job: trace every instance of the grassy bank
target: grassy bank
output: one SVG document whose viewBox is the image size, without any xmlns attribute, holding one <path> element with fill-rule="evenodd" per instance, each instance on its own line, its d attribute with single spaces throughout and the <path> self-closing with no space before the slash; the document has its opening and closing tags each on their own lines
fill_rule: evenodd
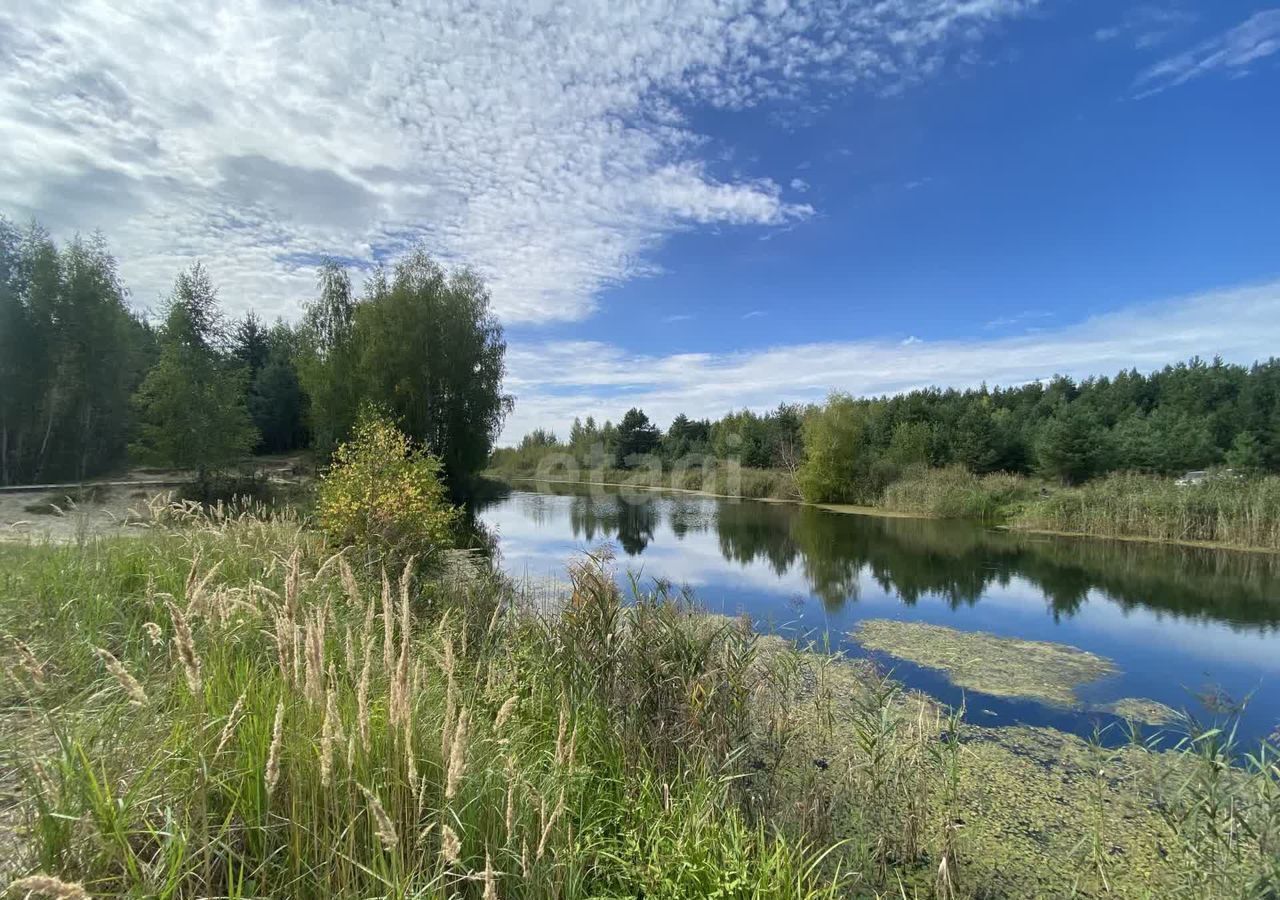
<svg viewBox="0 0 1280 900">
<path fill-rule="evenodd" d="M 940 518 L 960 518 L 1007 524 L 1015 529 L 1274 551 L 1280 551 L 1280 477 L 1218 478 L 1191 485 L 1178 485 L 1173 478 L 1131 474 L 1112 475 L 1074 487 L 1063 487 L 1020 476 L 999 473 L 979 476 L 958 468 L 926 470 L 902 479 L 887 487 L 881 504 L 885 509 Z"/>
<path fill-rule="evenodd" d="M 1021 528 L 1175 542 L 1198 542 L 1235 547 L 1280 550 L 1280 477 L 1271 476 L 1237 480 L 1224 478 L 1181 487 L 1169 479 L 1137 475 L 1114 475 L 1076 488 L 1059 490 L 1028 503 L 1010 517 L 1011 525 Z"/>
<path fill-rule="evenodd" d="M 572 595 L 564 606 L 531 608 L 506 583 L 466 564 L 447 565 L 420 579 L 351 570 L 296 520 L 222 516 L 76 546 L 0 546 L 0 628 L 4 633 L 4 791 L 19 798 L 12 876 L 43 872 L 99 896 L 498 897 L 804 897 L 1263 896 L 1280 831 L 1280 770 L 1265 749 L 1249 769 L 1228 764 L 1237 750 L 1218 732 L 1199 732 L 1184 754 L 1102 749 L 1051 731 L 977 729 L 870 671 L 754 634 L 748 623 L 707 617 L 681 599 L 654 592 L 625 603 L 604 563 L 586 559 L 571 569 Z"/>
<path fill-rule="evenodd" d="M 865 514 L 885 513 L 1001 524 L 1023 530 L 1273 551 L 1280 551 L 1280 477 L 1222 478 L 1182 487 L 1169 478 L 1140 475 L 1113 475 L 1076 487 L 1064 487 L 1028 477 L 1003 473 L 976 475 L 960 467 L 913 470 L 889 485 L 875 506 L 820 504 L 823 508 Z M 801 501 L 792 476 L 784 471 L 755 469 L 694 469 L 676 473 L 645 470 L 607 469 L 549 474 L 548 483 L 602 484 L 692 491 L 754 499 Z M 485 473 L 499 482 L 533 478 L 536 473 L 510 466 Z"/>
<path fill-rule="evenodd" d="M 988 522 L 1002 521 L 1033 497 L 1039 488 L 1038 484 L 1022 476 L 1001 473 L 975 475 L 957 466 L 947 468 L 914 470 L 888 485 L 878 506 L 887 510 L 936 518 L 965 519 Z"/>
</svg>

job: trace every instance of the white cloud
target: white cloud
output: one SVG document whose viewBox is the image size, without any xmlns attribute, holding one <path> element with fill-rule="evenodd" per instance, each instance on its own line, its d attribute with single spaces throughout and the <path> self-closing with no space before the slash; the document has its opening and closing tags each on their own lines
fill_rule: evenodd
<svg viewBox="0 0 1280 900">
<path fill-rule="evenodd" d="M 818 401 L 834 388 L 868 396 L 934 385 L 1019 384 L 1060 374 L 1082 377 L 1134 367 L 1145 371 L 1197 355 L 1247 363 L 1270 357 L 1280 345 L 1280 281 L 1129 308 L 1071 325 L 1024 335 L 965 340 L 828 342 L 776 347 L 757 351 L 725 354 L 698 353 L 662 356 L 631 353 L 608 343 L 583 341 L 515 344 L 509 350 L 508 388 L 517 398 L 515 412 L 504 432 L 503 442 L 512 442 L 536 426 L 564 431 L 575 415 L 616 419 L 628 406 L 640 406 L 663 426 L 680 411 L 695 416 L 718 416 L 732 408 L 770 409 L 782 401 Z"/>
<path fill-rule="evenodd" d="M 1053 313 L 1048 311 L 1034 310 L 1026 310 L 993 319 L 984 324 L 985 329 L 1001 329 L 1015 326 L 1030 327 L 1029 323 L 1053 317 Z"/>
<path fill-rule="evenodd" d="M 987 28 L 1034 5 L 1037 0 L 886 0 L 872 4 L 754 2 L 750 0 L 655 0 L 631 3 L 478 2 L 203 0 L 133 3 L 116 0 L 23 0 L 0 8 L 0 124 L 6 139 L 0 174 L 4 212 L 41 218 L 58 233 L 103 228 L 140 303 L 151 303 L 193 257 L 204 257 L 230 307 L 291 315 L 296 300 L 311 293 L 315 254 L 329 252 L 367 262 L 392 256 L 417 239 L 447 261 L 471 263 L 490 280 L 498 312 L 508 321 L 575 319 L 589 314 L 603 288 L 652 271 L 650 252 L 676 230 L 711 224 L 774 226 L 803 219 L 812 209 L 782 200 L 780 186 L 765 175 L 725 180 L 699 154 L 706 141 L 688 127 L 680 107 L 689 102 L 732 109 L 809 92 L 899 86 L 938 72 L 955 49 L 966 54 Z"/>
<path fill-rule="evenodd" d="M 1134 93 L 1140 97 L 1148 96 L 1211 73 L 1220 72 L 1236 77 L 1247 73 L 1253 63 L 1280 51 L 1280 7 L 1256 13 L 1237 26 L 1186 51 L 1157 63 L 1140 74 L 1134 82 Z"/>
<path fill-rule="evenodd" d="M 1111 41 L 1126 35 L 1135 48 L 1141 50 L 1153 48 L 1172 39 L 1178 32 L 1197 22 L 1200 17 L 1198 13 L 1176 3 L 1162 5 L 1146 4 L 1140 5 L 1126 11 L 1118 23 L 1097 29 L 1094 33 L 1095 40 L 1102 42 Z"/>
<path fill-rule="evenodd" d="M 790 180 L 790 187 L 794 190 L 802 193 L 808 191 L 810 187 L 809 183 L 803 179 L 797 177 Z"/>
</svg>

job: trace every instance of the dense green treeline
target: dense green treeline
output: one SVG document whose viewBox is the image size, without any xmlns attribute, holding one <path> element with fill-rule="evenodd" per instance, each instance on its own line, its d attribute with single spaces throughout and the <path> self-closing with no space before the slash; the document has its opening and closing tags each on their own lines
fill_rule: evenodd
<svg viewBox="0 0 1280 900">
<path fill-rule="evenodd" d="M 178 274 L 154 321 L 131 310 L 113 258 L 101 237 L 72 240 L 60 249 L 39 225 L 22 230 L 0 218 L 0 485 L 80 480 L 117 470 L 129 461 L 193 471 L 202 485 L 212 473 L 229 470 L 251 452 L 275 453 L 314 448 L 325 456 L 349 435 L 365 405 L 382 408 L 416 441 L 440 458 L 454 494 L 465 494 L 488 455 L 511 399 L 500 392 L 506 346 L 483 282 L 470 271 L 449 272 L 416 249 L 389 271 L 376 270 L 357 297 L 349 274 L 334 261 L 321 265 L 318 291 L 298 324 L 264 324 L 252 311 L 240 320 L 228 320 L 209 272 L 198 263 Z"/>
<path fill-rule="evenodd" d="M 34 227 L 24 232 L 0 218 L 0 484 L 78 479 L 114 466 L 125 456 L 135 420 L 131 399 L 156 353 L 156 335 L 145 321 L 131 313 L 114 262 L 101 238 L 75 239 L 59 249 L 44 230 Z"/>
<path fill-rule="evenodd" d="M 821 405 L 784 405 L 763 415 L 745 409 L 713 421 L 678 416 L 662 434 L 640 410 L 630 409 L 619 425 L 576 421 L 566 443 L 544 430 L 528 435 L 517 448 L 495 453 L 496 468 L 531 471 L 552 453 L 568 452 L 582 464 L 634 468 L 660 461 L 668 468 L 698 455 L 737 460 L 743 467 L 791 470 L 805 499 L 817 502 L 879 503 L 892 485 L 929 469 L 959 466 L 976 475 L 999 472 L 1041 476 L 1071 486 L 1111 472 L 1141 472 L 1165 475 L 1225 466 L 1241 474 L 1280 471 L 1280 359 L 1244 366 L 1193 358 L 1146 375 L 1135 370 L 1078 381 L 1065 377 L 1008 388 L 963 390 L 931 388 L 889 397 L 859 398 L 837 392 Z"/>
<path fill-rule="evenodd" d="M 1247 366 L 1193 359 L 1145 375 L 1135 370 L 1077 381 L 1063 376 L 1015 387 L 961 391 L 930 389 L 870 400 L 836 394 L 805 417 L 805 462 L 799 473 L 801 489 L 808 499 L 873 503 L 888 486 L 913 469 L 959 465 L 978 475 L 998 471 L 1038 475 L 1074 485 L 1107 473 L 1123 471 L 1169 475 L 1224 465 L 1240 472 L 1280 471 L 1280 359 Z"/>
<path fill-rule="evenodd" d="M 552 432 L 540 428 L 524 436 L 517 447 L 496 450 L 492 461 L 495 467 L 533 472 L 539 461 L 553 454 L 569 454 L 583 465 L 627 469 L 660 462 L 667 468 L 683 463 L 698 462 L 701 458 L 734 459 L 747 468 L 793 470 L 801 459 L 803 418 L 813 411 L 800 405 L 783 403 L 775 410 L 762 414 L 749 410 L 729 413 L 717 421 L 692 419 L 683 414 L 677 415 L 665 432 L 660 431 L 642 410 L 631 408 L 616 425 L 608 420 L 601 425 L 591 416 L 575 419 L 566 442 Z"/>
</svg>

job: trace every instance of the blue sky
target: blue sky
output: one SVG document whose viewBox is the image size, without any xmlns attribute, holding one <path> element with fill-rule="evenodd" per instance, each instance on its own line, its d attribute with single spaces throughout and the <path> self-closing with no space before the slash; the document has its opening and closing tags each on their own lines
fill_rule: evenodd
<svg viewBox="0 0 1280 900">
<path fill-rule="evenodd" d="M 1261 8 L 1255 4 L 1183 4 L 1187 19 L 1157 41 L 1145 30 L 1100 41 L 1097 33 L 1126 21 L 1126 10 L 1113 2 L 1074 3 L 1006 26 L 990 44 L 991 60 L 886 96 L 857 93 L 834 101 L 802 125 L 779 127 L 780 103 L 723 115 L 706 109 L 692 114 L 692 125 L 726 158 L 712 169 L 722 177 L 769 175 L 784 185 L 783 196 L 816 207 L 806 221 L 780 228 L 730 227 L 677 233 L 653 257 L 663 274 L 631 282 L 603 295 L 601 314 L 559 332 L 609 341 L 625 333 L 637 348 L 726 351 L 780 342 L 881 337 L 954 338 L 1050 327 L 1131 304 L 1280 275 L 1280 54 L 1249 69 L 1248 78 L 1218 72 L 1140 99 L 1133 95 L 1136 76 L 1182 47 L 1230 29 Z"/>
<path fill-rule="evenodd" d="M 677 411 L 716 416 L 731 407 L 816 399 L 834 388 L 869 394 L 933 383 L 962 385 L 1154 366 L 1196 353 L 1249 361 L 1280 348 L 1280 5 L 1242 2 L 1102 2 L 1098 0 L 907 0 L 798 4 L 720 0 L 617 4 L 404 3 L 370 0 L 335 7 L 243 0 L 155 3 L 136 13 L 104 0 L 37 1 L 0 13 L 0 124 L 11 150 L 0 164 L 0 212 L 43 220 L 59 235 L 102 228 L 139 306 L 154 305 L 178 270 L 198 257 L 212 269 L 227 307 L 293 318 L 314 283 L 314 260 L 328 252 L 364 268 L 420 241 L 448 263 L 473 265 L 487 277 L 511 344 L 509 387 L 518 399 L 505 439 L 538 425 L 564 429 L 575 413 L 616 417 L 634 401 L 665 423 Z"/>
</svg>

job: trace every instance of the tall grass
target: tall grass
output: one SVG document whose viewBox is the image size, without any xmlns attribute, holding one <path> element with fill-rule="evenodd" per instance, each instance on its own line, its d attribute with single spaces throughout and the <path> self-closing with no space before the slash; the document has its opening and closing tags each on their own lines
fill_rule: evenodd
<svg viewBox="0 0 1280 900">
<path fill-rule="evenodd" d="M 1192 485 L 1177 485 L 1171 479 L 1140 475 L 1114 475 L 1075 488 L 1058 490 L 1046 497 L 1028 503 L 1011 521 L 1017 527 L 1121 537 L 1139 537 L 1165 541 L 1196 541 L 1235 546 L 1280 550 L 1280 477 L 1270 476 L 1243 479 L 1219 478 Z"/>
<path fill-rule="evenodd" d="M 1032 483 L 1025 477 L 1007 473 L 976 475 L 958 465 L 944 468 L 920 469 L 909 472 L 886 488 L 880 506 L 889 510 L 939 518 L 996 521 L 1008 515 L 1012 507 L 1025 501 L 1035 493 Z"/>
<path fill-rule="evenodd" d="M 21 576 L 5 576 L 4 625 L 26 649 L 5 701 L 22 710 L 7 722 L 19 756 L 32 819 L 33 868 L 82 884 L 92 895 L 365 897 L 738 896 L 818 897 L 832 895 L 845 876 L 820 863 L 822 854 L 736 807 L 726 749 L 745 702 L 710 673 L 721 661 L 729 629 L 686 627 L 690 611 L 660 595 L 624 614 L 617 589 L 591 566 L 576 568 L 571 602 L 555 615 L 518 609 L 500 581 L 474 574 L 416 586 L 409 574 L 355 573 L 294 522 L 227 519 L 131 541 L 26 550 Z"/>
<path fill-rule="evenodd" d="M 421 582 L 409 571 L 354 570 L 297 520 L 188 509 L 176 527 L 74 547 L 0 546 L 0 621 L 7 675 L 0 697 L 6 755 L 16 763 L 28 831 L 15 875 L 55 877 L 94 896 L 203 897 L 716 897 L 735 898 L 1036 896 L 1063 896 L 1069 881 L 1049 879 L 1034 861 L 1011 864 L 980 853 L 992 802 L 1022 822 L 1028 795 L 990 798 L 992 772 L 968 746 L 982 731 L 878 674 L 755 632 L 748 621 L 712 617 L 664 586 L 622 594 L 607 559 L 586 557 L 571 567 L 568 594 L 555 603 L 533 606 L 498 578 L 460 559 Z M 1159 832 L 1133 831 L 1132 816 L 1106 818 L 1107 842 L 1124 844 L 1141 864 L 1114 857 L 1106 877 L 1125 896 L 1166 896 L 1212 854 L 1214 896 L 1259 897 L 1280 830 L 1280 774 L 1268 749 L 1247 769 L 1231 764 L 1230 751 L 1201 737 L 1185 756 L 1134 750 L 1153 773 L 1153 796 L 1170 815 L 1141 819 Z M 1047 779 L 1053 811 L 1072 806 L 1069 766 Z M 1084 825 L 1053 812 L 1027 827 L 1072 838 Z M 1111 781 L 1097 787 L 1099 805 L 1127 796 Z M 1217 780 L 1185 776 L 1208 764 Z M 1152 864 L 1159 842 L 1168 846 L 1167 859 Z"/>
</svg>

